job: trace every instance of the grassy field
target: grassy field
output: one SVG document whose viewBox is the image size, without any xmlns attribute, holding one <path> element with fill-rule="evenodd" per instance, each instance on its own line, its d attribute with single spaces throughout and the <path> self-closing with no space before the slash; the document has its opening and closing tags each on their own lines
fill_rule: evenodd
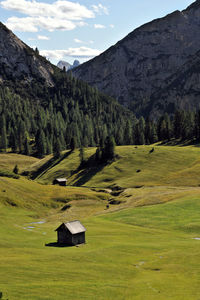
<svg viewBox="0 0 200 300">
<path fill-rule="evenodd" d="M 153 186 L 157 185 L 190 186 L 200 186 L 200 179 L 198 175 L 200 172 L 200 150 L 198 147 L 190 146 L 184 147 L 156 146 L 154 147 L 155 151 L 150 153 L 152 146 L 123 146 L 115 148 L 118 158 L 112 163 L 102 166 L 92 166 L 79 170 L 79 150 L 69 154 L 58 164 L 44 171 L 38 175 L 37 180 L 42 183 L 52 183 L 53 179 L 57 177 L 67 177 L 69 185 L 82 185 L 90 187 L 109 187 L 114 185 L 118 185 L 124 188 L 131 188 L 138 185 Z M 88 158 L 95 154 L 95 148 L 90 148 L 85 151 Z M 37 164 L 33 166 L 36 168 Z"/>
<path fill-rule="evenodd" d="M 14 169 L 15 165 L 18 165 L 19 171 L 20 172 L 21 172 L 26 168 L 30 167 L 33 164 L 41 160 L 38 159 L 33 157 L 18 154 L 12 153 L 0 153 L 0 169 L 4 169 L 10 171 L 11 171 Z"/>
<path fill-rule="evenodd" d="M 0 177 L 0 292 L 3 292 L 3 299 L 15 300 L 72 299 L 122 300 L 127 299 L 146 300 L 200 300 L 200 223 L 199 219 L 200 203 L 200 150 L 196 147 L 166 147 L 156 146 L 154 152 L 150 154 L 151 146 L 125 146 L 117 148 L 118 159 L 111 164 L 100 168 L 95 166 L 86 170 L 79 170 L 79 154 L 77 150 L 73 153 L 65 152 L 59 162 L 53 161 L 51 156 L 31 162 L 21 164 L 21 168 L 36 175 L 35 181 L 24 178 L 16 179 Z M 85 245 L 77 247 L 56 247 L 44 246 L 57 241 L 55 229 L 64 221 L 74 220 L 79 219 L 87 229 Z M 69 184 L 83 183 L 82 187 L 69 186 L 63 187 L 43 184 L 51 183 L 55 177 L 67 176 Z M 119 191 L 103 192 L 103 188 L 119 186 L 123 188 Z M 120 204 L 106 208 L 109 199 L 119 200 Z M 95 153 L 95 148 L 87 150 L 88 158 Z M 71 204 L 70 209 L 61 209 L 67 204 Z M 9 155 L 8 160 L 10 165 L 11 160 Z"/>
<path fill-rule="evenodd" d="M 1 270 L 0 290 L 4 293 L 5 298 L 16 300 L 21 299 L 110 299 L 147 299 L 151 300 L 180 299 L 186 300 L 191 299 L 198 300 L 200 291 L 199 283 L 200 279 L 200 239 L 200 225 L 199 220 L 200 198 L 193 197 L 180 199 L 165 204 L 124 210 L 89 218 L 80 218 L 87 229 L 86 245 L 78 247 L 45 247 L 45 243 L 56 242 L 56 227 L 60 224 L 56 219 L 41 218 L 45 223 L 34 223 L 39 221 L 32 218 L 22 209 L 13 208 L 2 206 L 0 212 L 0 230 L 1 238 L 0 242 Z"/>
</svg>

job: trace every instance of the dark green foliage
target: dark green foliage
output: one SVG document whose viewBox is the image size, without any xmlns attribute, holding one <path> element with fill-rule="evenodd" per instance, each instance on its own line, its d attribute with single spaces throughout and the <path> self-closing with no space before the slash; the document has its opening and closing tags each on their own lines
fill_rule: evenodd
<svg viewBox="0 0 200 300">
<path fill-rule="evenodd" d="M 70 143 L 70 147 L 71 151 L 74 151 L 76 147 L 77 143 L 75 138 L 73 137 L 72 136 Z"/>
<path fill-rule="evenodd" d="M 83 146 L 81 146 L 79 152 L 80 162 L 80 166 L 84 166 L 86 160 L 85 159 L 85 152 Z"/>
<path fill-rule="evenodd" d="M 113 160 L 115 156 L 115 141 L 113 136 L 108 136 L 105 141 L 101 140 L 100 146 L 97 148 L 95 157 L 96 161 L 105 162 L 110 161 L 108 160 Z"/>
<path fill-rule="evenodd" d="M 133 125 L 136 119 L 132 113 L 119 105 L 116 101 L 109 97 L 102 94 L 95 88 L 90 87 L 85 83 L 74 78 L 69 74 L 55 68 L 53 78 L 56 87 L 48 87 L 38 79 L 26 84 L 20 82 L 5 81 L 4 87 L 0 85 L 0 117 L 5 126 L 1 126 L 0 139 L 0 149 L 4 151 L 8 147 L 14 152 L 20 152 L 29 155 L 37 154 L 40 157 L 53 152 L 54 140 L 59 140 L 60 144 L 60 151 L 67 149 L 74 149 L 82 146 L 87 147 L 98 145 L 101 138 L 105 139 L 108 136 L 113 135 L 118 144 L 124 144 L 126 139 L 129 144 L 132 143 Z M 126 123 L 129 129 L 129 138 L 126 137 L 125 129 Z"/>
<path fill-rule="evenodd" d="M 15 179 L 19 179 L 20 177 L 20 176 L 12 172 L 3 170 L 0 169 L 0 176 L 5 177 L 14 178 Z"/>
<path fill-rule="evenodd" d="M 5 116 L 3 115 L 1 115 L 0 122 L 0 149 L 4 151 L 6 151 L 7 147 L 7 138 L 6 125 Z"/>
<path fill-rule="evenodd" d="M 59 139 L 58 138 L 54 140 L 53 149 L 53 154 L 54 158 L 59 158 L 61 154 L 61 147 Z"/>
<path fill-rule="evenodd" d="M 40 157 L 53 152 L 54 157 L 59 157 L 62 150 L 71 148 L 72 152 L 75 148 L 98 146 L 96 157 L 98 161 L 102 159 L 112 159 L 114 156 L 111 145 L 111 140 L 115 141 L 117 145 L 146 144 L 156 143 L 159 140 L 170 140 L 171 138 L 194 139 L 200 140 L 200 112 L 197 113 L 177 111 L 173 119 L 166 114 L 156 122 L 149 119 L 145 121 L 142 116 L 138 121 L 131 112 L 121 106 L 113 99 L 100 93 L 97 89 L 91 87 L 85 83 L 72 77 L 71 73 L 67 74 L 61 70 L 54 67 L 53 81 L 55 82 L 55 87 L 48 87 L 40 78 L 36 78 L 29 83 L 25 82 L 4 81 L 4 85 L 0 85 L 0 151 L 10 150 L 14 152 L 19 152 L 28 155 L 37 155 Z M 107 137 L 109 137 L 109 143 Z"/>
<path fill-rule="evenodd" d="M 24 146 L 24 154 L 26 155 L 30 155 L 30 148 L 27 136 L 25 139 Z"/>
<path fill-rule="evenodd" d="M 19 169 L 17 165 L 16 164 L 13 170 L 13 173 L 18 174 L 19 173 Z"/>
</svg>

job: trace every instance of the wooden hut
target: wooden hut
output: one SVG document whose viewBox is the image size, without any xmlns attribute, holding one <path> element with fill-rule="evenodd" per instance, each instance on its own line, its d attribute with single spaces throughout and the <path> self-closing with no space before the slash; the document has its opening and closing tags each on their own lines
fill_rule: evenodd
<svg viewBox="0 0 200 300">
<path fill-rule="evenodd" d="M 59 184 L 61 186 L 66 186 L 67 179 L 65 178 L 56 178 L 55 180 L 54 178 L 53 184 Z"/>
<path fill-rule="evenodd" d="M 74 245 L 81 244 L 85 243 L 85 234 L 86 228 L 82 225 L 80 221 L 76 220 L 74 221 L 69 222 L 65 223 L 63 223 L 54 231 L 57 231 L 57 241 L 59 244 Z"/>
</svg>

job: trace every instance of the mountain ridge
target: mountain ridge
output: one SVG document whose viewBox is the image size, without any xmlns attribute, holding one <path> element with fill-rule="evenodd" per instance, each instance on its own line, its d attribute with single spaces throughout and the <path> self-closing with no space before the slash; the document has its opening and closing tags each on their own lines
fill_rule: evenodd
<svg viewBox="0 0 200 300">
<path fill-rule="evenodd" d="M 76 68 L 72 71 L 73 75 L 86 81 L 93 86 L 97 86 L 102 91 L 118 99 L 119 102 L 133 110 L 139 116 L 151 113 L 148 109 L 152 96 L 157 90 L 161 89 L 166 80 L 170 77 L 196 53 L 200 48 L 199 32 L 200 28 L 200 2 L 199 0 L 182 11 L 175 11 L 162 18 L 156 19 L 137 28 L 120 41 L 98 56 Z"/>
</svg>

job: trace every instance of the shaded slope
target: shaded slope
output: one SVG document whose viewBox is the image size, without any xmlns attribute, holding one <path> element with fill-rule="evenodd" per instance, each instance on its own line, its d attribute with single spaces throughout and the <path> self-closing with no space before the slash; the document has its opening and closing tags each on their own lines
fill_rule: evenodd
<svg viewBox="0 0 200 300">
<path fill-rule="evenodd" d="M 200 29 L 200 1 L 198 0 L 182 12 L 177 11 L 163 18 L 158 19 L 144 25 L 135 30 L 122 40 L 99 56 L 73 70 L 73 75 L 86 81 L 90 84 L 111 95 L 118 99 L 120 103 L 128 106 L 138 115 L 148 115 L 148 105 L 151 95 L 160 89 L 165 82 L 165 80 L 173 74 L 193 55 L 200 49 L 199 31 Z M 156 110 L 153 105 L 150 110 Z M 165 110 L 164 103 L 162 113 Z"/>
</svg>

